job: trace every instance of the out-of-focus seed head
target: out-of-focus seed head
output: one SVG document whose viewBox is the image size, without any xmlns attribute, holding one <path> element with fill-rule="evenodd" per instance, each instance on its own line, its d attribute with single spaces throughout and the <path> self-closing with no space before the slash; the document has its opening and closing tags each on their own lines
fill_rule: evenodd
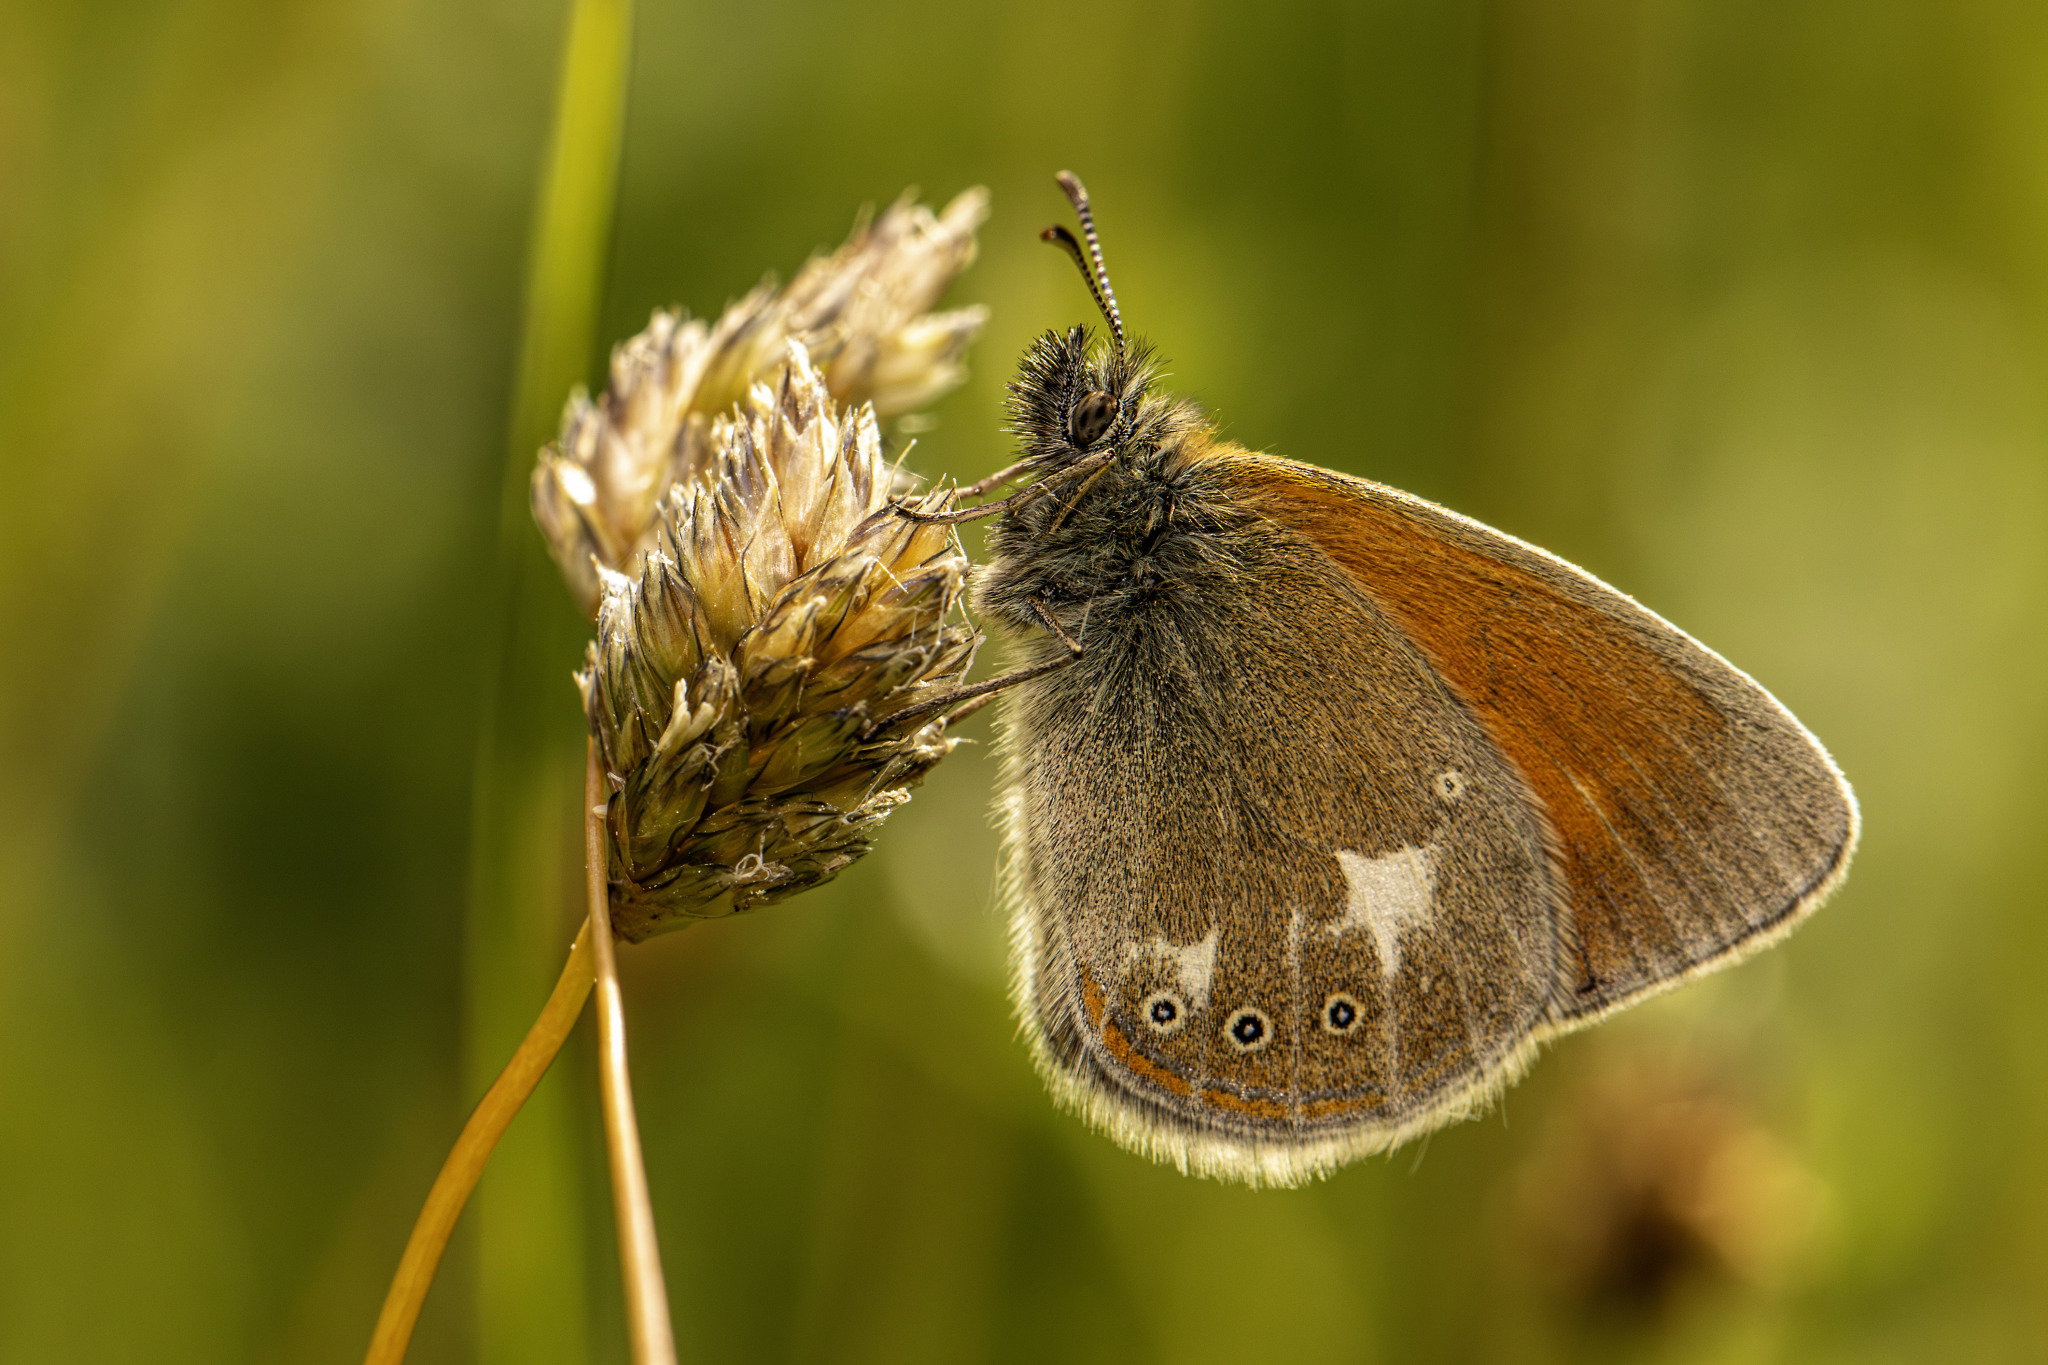
<svg viewBox="0 0 2048 1365">
<path fill-rule="evenodd" d="M 1532 1144 L 1511 1204 L 1514 1257 L 1570 1316 L 1609 1320 L 1613 1326 L 1652 1325 L 1701 1306 L 1701 1296 L 1720 1290 L 1774 1291 L 1793 1280 L 1812 1251 L 1828 1205 L 1825 1187 L 1754 1113 L 1735 1070 L 1663 1045 L 1607 1043 Z"/>
<path fill-rule="evenodd" d="M 864 217 L 838 252 L 811 261 L 785 290 L 765 283 L 728 308 L 715 324 L 658 311 L 643 332 L 614 350 L 607 391 L 594 400 L 580 394 L 570 401 L 559 440 L 543 452 L 532 487 L 533 510 L 555 557 L 586 610 L 599 606 L 604 569 L 635 576 L 662 533 L 657 509 L 674 485 L 701 482 L 716 456 L 713 422 L 746 398 L 752 385 L 779 371 L 795 343 L 804 348 L 832 398 L 848 408 L 867 403 L 885 421 L 925 406 L 961 381 L 965 351 L 987 318 L 981 307 L 938 313 L 929 311 L 976 253 L 975 231 L 987 214 L 987 193 L 973 188 L 935 214 L 906 195 L 872 222 Z"/>
<path fill-rule="evenodd" d="M 952 747 L 943 717 L 887 724 L 888 718 L 958 684 L 981 638 L 957 619 L 967 562 L 950 528 L 907 521 L 886 511 L 892 481 L 872 406 L 844 409 L 802 341 L 790 337 L 779 375 L 753 387 L 735 412 L 707 424 L 700 476 L 673 487 L 655 508 L 653 544 L 631 574 L 603 570 L 597 636 L 579 682 L 612 790 L 607 809 L 614 929 L 629 942 L 700 919 L 775 901 L 827 880 L 867 851 L 881 821 Z M 936 511 L 952 494 L 939 491 L 911 505 Z"/>
</svg>

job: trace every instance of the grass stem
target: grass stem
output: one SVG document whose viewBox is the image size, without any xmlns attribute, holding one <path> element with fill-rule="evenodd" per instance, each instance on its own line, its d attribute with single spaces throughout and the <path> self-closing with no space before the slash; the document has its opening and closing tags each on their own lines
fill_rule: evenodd
<svg viewBox="0 0 2048 1365">
<path fill-rule="evenodd" d="M 428 1195 L 403 1254 L 374 1331 L 365 1365 L 398 1365 L 405 1355 L 413 1329 L 454 1227 L 493 1150 L 562 1047 L 594 986 L 593 931 L 587 923 L 577 936 L 558 980 L 542 1011 L 514 1055 L 475 1109 L 449 1154 Z"/>
<path fill-rule="evenodd" d="M 588 747 L 585 792 L 586 853 L 590 919 L 585 934 L 593 940 L 599 1035 L 601 1100 L 604 1117 L 633 1365 L 675 1365 L 676 1358 L 665 1284 L 631 1092 L 622 1007 L 609 910 L 608 858 L 603 817 L 607 794 L 595 739 Z"/>
</svg>

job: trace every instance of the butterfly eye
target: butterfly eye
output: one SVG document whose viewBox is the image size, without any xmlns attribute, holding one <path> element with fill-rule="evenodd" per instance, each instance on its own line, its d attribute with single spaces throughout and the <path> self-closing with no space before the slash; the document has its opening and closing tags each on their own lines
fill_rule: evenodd
<svg viewBox="0 0 2048 1365">
<path fill-rule="evenodd" d="M 1355 1028 L 1360 1018 L 1360 1012 L 1356 1001 L 1346 993 L 1335 993 L 1325 1001 L 1321 1016 L 1323 1026 L 1328 1033 L 1340 1036 L 1347 1034 Z"/>
<path fill-rule="evenodd" d="M 1147 997 L 1141 1007 L 1141 1013 L 1146 1023 L 1155 1033 L 1166 1035 L 1177 1031 L 1185 1021 L 1186 1007 L 1181 998 L 1169 991 L 1159 991 Z"/>
<path fill-rule="evenodd" d="M 1269 1041 L 1271 1034 L 1270 1022 L 1263 1012 L 1254 1008 L 1243 1008 L 1233 1014 L 1226 1027 L 1226 1036 L 1238 1051 L 1248 1053 L 1260 1049 Z"/>
<path fill-rule="evenodd" d="M 1117 412 L 1117 403 L 1112 395 L 1103 391 L 1093 391 L 1084 396 L 1076 405 L 1069 416 L 1068 425 L 1070 439 L 1077 448 L 1084 448 L 1094 443 L 1111 427 Z"/>
</svg>

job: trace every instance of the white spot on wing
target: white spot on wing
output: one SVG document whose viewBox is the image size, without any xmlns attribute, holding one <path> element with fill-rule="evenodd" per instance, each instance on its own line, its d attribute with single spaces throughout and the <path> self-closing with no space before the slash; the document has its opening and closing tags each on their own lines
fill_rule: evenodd
<svg viewBox="0 0 2048 1365">
<path fill-rule="evenodd" d="M 1343 849 L 1334 853 L 1348 882 L 1349 898 L 1342 917 L 1327 927 L 1331 935 L 1359 928 L 1369 929 L 1375 941 L 1384 977 L 1391 979 L 1399 969 L 1399 937 L 1408 926 L 1428 922 L 1433 904 L 1435 844 L 1427 844 L 1419 848 L 1409 846 L 1378 857 L 1368 857 Z"/>
<path fill-rule="evenodd" d="M 1174 945 L 1162 936 L 1127 946 L 1126 953 L 1130 960 L 1164 959 L 1171 963 L 1180 985 L 1183 996 L 1196 1008 L 1206 1008 L 1213 974 L 1215 956 L 1220 929 L 1213 927 L 1203 939 L 1185 946 Z"/>
</svg>

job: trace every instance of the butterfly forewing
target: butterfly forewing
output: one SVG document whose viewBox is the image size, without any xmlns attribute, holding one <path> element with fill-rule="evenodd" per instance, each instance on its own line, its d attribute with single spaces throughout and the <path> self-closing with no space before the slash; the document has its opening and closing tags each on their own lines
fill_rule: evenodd
<svg viewBox="0 0 2048 1365">
<path fill-rule="evenodd" d="M 1554 1004 L 1560 1021 L 1593 1016 L 1774 936 L 1814 905 L 1845 869 L 1857 828 L 1853 799 L 1826 752 L 1767 692 L 1697 642 L 1587 574 L 1519 541 L 1391 489 L 1271 457 L 1238 453 L 1213 460 L 1211 472 L 1275 525 L 1309 538 L 1361 587 L 1485 731 L 1541 804 L 1569 913 L 1572 986 Z"/>
</svg>

